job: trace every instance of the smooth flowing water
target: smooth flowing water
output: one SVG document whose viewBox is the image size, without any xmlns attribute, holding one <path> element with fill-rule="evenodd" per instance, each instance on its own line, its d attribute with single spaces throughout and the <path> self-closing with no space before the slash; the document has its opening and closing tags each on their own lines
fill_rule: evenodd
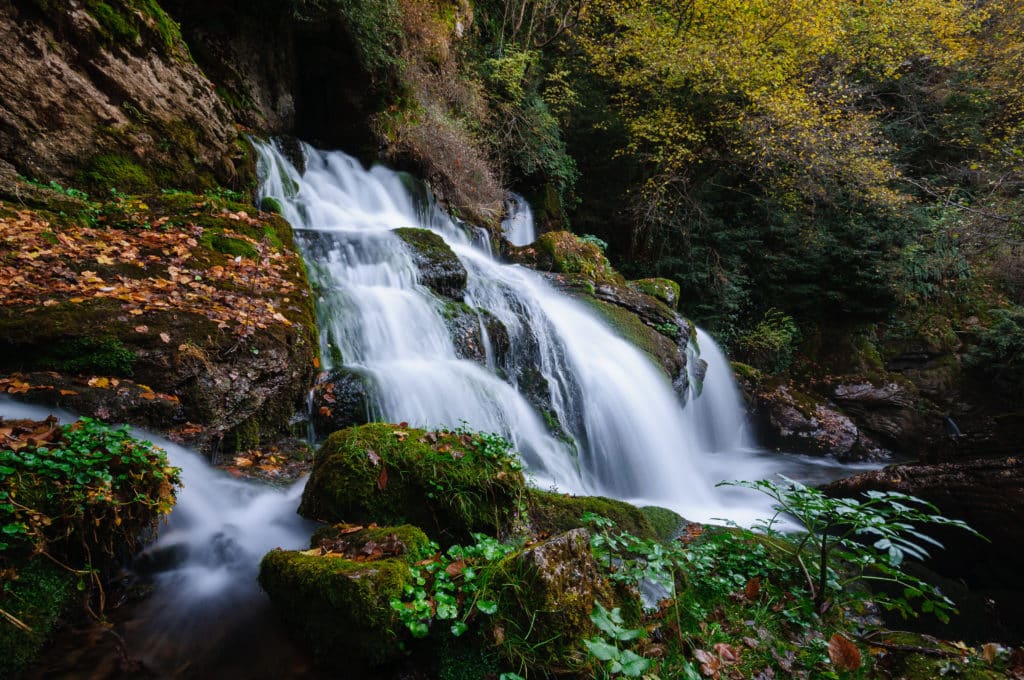
<svg viewBox="0 0 1024 680">
<path fill-rule="evenodd" d="M 727 360 L 709 335 L 699 330 L 696 346 L 689 349 L 691 372 L 700 360 L 708 364 L 702 387 L 682 396 L 648 356 L 617 334 L 582 303 L 555 288 L 537 271 L 497 261 L 476 231 L 446 215 L 422 186 L 407 176 L 378 166 L 368 170 L 342 152 L 325 152 L 303 146 L 305 172 L 301 173 L 270 144 L 258 144 L 263 194 L 277 199 L 294 229 L 316 289 L 323 355 L 334 366 L 360 374 L 372 387 L 372 417 L 424 426 L 453 426 L 465 421 L 472 428 L 501 433 L 512 441 L 538 484 L 576 493 L 599 494 L 670 507 L 694 521 L 726 516 L 740 521 L 757 512 L 750 497 L 738 502 L 713 486 L 722 479 L 771 473 L 746 439 L 743 412 Z M 468 314 L 480 333 L 483 357 L 468 358 L 453 338 L 453 304 L 421 285 L 413 254 L 393 229 L 424 228 L 441 236 L 469 272 L 464 306 L 457 314 Z M 512 196 L 503 232 L 520 244 L 533 237 L 529 208 L 521 198 Z"/>
<path fill-rule="evenodd" d="M 837 478 L 851 469 L 831 461 L 759 451 L 752 443 L 728 362 L 711 337 L 698 329 L 696 343 L 687 348 L 690 386 L 680 394 L 652 360 L 614 332 L 581 303 L 552 287 L 540 273 L 494 259 L 486 235 L 446 216 L 418 181 L 378 166 L 367 171 L 347 155 L 304 147 L 306 170 L 301 174 L 270 145 L 259 143 L 263 193 L 278 199 L 303 251 L 316 290 L 324 363 L 362 375 L 372 388 L 371 416 L 427 426 L 460 425 L 504 434 L 516 445 L 536 485 L 579 493 L 600 494 L 671 507 L 692 520 L 726 518 L 745 524 L 768 511 L 756 494 L 714 487 L 723 479 L 769 477 L 778 472 L 811 482 Z M 303 654 L 287 642 L 255 580 L 260 559 L 269 549 L 304 547 L 313 528 L 295 513 L 303 482 L 285 490 L 239 480 L 209 466 L 200 455 L 150 433 L 135 431 L 167 450 L 171 463 L 183 469 L 184 489 L 159 539 L 139 556 L 127 578 L 147 583 L 153 593 L 114 615 L 128 654 L 162 677 L 313 677 Z M 440 298 L 424 287 L 410 251 L 392 230 L 402 227 L 424 228 L 442 236 L 469 272 L 464 304 Z M 91 678 L 122 677 L 122 653 L 104 627 L 94 653 L 75 636 L 32 677 Z M 513 242 L 528 243 L 533 237 L 528 205 L 512 196 L 504 231 Z M 0 417 L 43 419 L 54 410 L 0 398 Z M 481 349 L 472 360 L 453 337 L 453 316 L 478 334 Z"/>
</svg>

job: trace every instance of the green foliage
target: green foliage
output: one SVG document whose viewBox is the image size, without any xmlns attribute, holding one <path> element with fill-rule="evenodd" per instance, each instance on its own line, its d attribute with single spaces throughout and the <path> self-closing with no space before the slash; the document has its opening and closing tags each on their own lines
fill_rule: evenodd
<svg viewBox="0 0 1024 680">
<path fill-rule="evenodd" d="M 65 187 L 55 181 L 45 182 L 18 175 L 20 180 L 32 186 L 43 189 L 47 189 L 68 197 L 86 202 L 89 201 L 89 196 L 86 192 L 70 187 Z"/>
<path fill-rule="evenodd" d="M 323 21 L 325 17 L 335 14 L 341 17 L 346 30 L 354 45 L 361 65 L 369 71 L 381 74 L 401 69 L 403 62 L 398 55 L 404 38 L 401 21 L 402 15 L 401 6 L 397 0 L 301 0 L 295 3 L 294 16 L 301 21 Z"/>
<path fill-rule="evenodd" d="M 736 339 L 735 346 L 742 358 L 757 368 L 777 373 L 787 370 L 792 364 L 801 336 L 799 329 L 793 318 L 773 308 L 766 311 L 761 321 L 750 330 Z"/>
<path fill-rule="evenodd" d="M 853 587 L 881 583 L 896 586 L 902 590 L 895 595 L 881 590 L 871 594 L 872 601 L 905 617 L 916 614 L 914 601 L 919 601 L 921 612 L 930 612 L 944 622 L 955 609 L 953 603 L 934 587 L 904 570 L 904 558 L 923 560 L 929 556 L 927 546 L 942 547 L 939 542 L 920 532 L 920 526 L 929 525 L 956 527 L 977 535 L 965 522 L 940 516 L 935 505 L 903 493 L 872 491 L 866 493 L 863 500 L 829 497 L 819 490 L 786 479 L 783 486 L 764 480 L 753 482 L 730 482 L 725 484 L 757 490 L 773 500 L 776 514 L 760 523 L 765 533 L 788 541 L 793 555 L 807 570 L 807 586 L 813 597 L 816 610 L 823 613 L 833 600 L 845 605 L 861 597 Z M 796 521 L 805 533 L 798 535 L 780 533 L 777 527 L 784 523 L 786 517 Z"/>
<path fill-rule="evenodd" d="M 506 544 L 483 534 L 473 534 L 474 542 L 466 546 L 454 545 L 444 552 L 440 552 L 438 544 L 432 543 L 428 552 L 432 557 L 420 561 L 410 570 L 410 581 L 405 585 L 402 597 L 392 599 L 389 604 L 415 638 L 427 636 L 434 621 L 445 622 L 451 634 L 456 637 L 463 635 L 477 614 L 489 616 L 497 612 L 498 606 L 488 589 L 498 562 L 520 547 Z"/>
<path fill-rule="evenodd" d="M 169 466 L 165 454 L 151 443 L 133 438 L 126 427 L 113 428 L 93 419 L 84 418 L 65 428 L 54 446 L 0 451 L 0 560 L 17 560 L 19 556 L 39 551 L 53 551 L 62 558 L 71 555 L 89 559 L 94 568 L 135 546 L 143 529 L 156 524 L 160 517 L 170 511 L 174 501 L 173 489 L 179 482 L 179 471 Z"/>
<path fill-rule="evenodd" d="M 591 620 L 604 635 L 585 639 L 584 644 L 591 655 L 605 664 L 605 670 L 609 676 L 640 677 L 651 667 L 652 661 L 641 656 L 629 649 L 620 649 L 620 643 L 632 641 L 645 635 L 643 629 L 627 628 L 618 607 L 608 611 L 599 602 L 595 602 L 595 607 L 590 616 Z"/>
<path fill-rule="evenodd" d="M 991 321 L 979 331 L 977 344 L 972 348 L 967 358 L 969 365 L 991 381 L 1006 394 L 1017 399 L 1024 398 L 1024 307 L 1013 307 L 990 310 Z"/>
<path fill-rule="evenodd" d="M 579 236 L 579 241 L 593 245 L 598 248 L 601 252 L 605 252 L 608 246 L 607 242 L 591 234 L 586 234 Z"/>
</svg>

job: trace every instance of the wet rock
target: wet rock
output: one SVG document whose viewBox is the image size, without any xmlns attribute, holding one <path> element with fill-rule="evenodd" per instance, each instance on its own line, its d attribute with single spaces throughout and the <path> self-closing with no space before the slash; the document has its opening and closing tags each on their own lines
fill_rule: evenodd
<svg viewBox="0 0 1024 680">
<path fill-rule="evenodd" d="M 467 278 L 467 272 L 459 259 L 439 235 L 425 229 L 401 228 L 393 231 L 409 248 L 419 272 L 419 282 L 439 295 L 461 302 L 464 297 Z"/>
<path fill-rule="evenodd" d="M 661 278 L 647 278 L 628 282 L 629 286 L 640 292 L 659 300 L 675 311 L 678 307 L 680 296 L 680 285 L 671 279 Z"/>
<path fill-rule="evenodd" d="M 757 396 L 756 412 L 761 416 L 762 426 L 771 445 L 788 451 L 818 455 L 832 455 L 843 461 L 875 460 L 891 457 L 891 453 L 881 447 L 869 436 L 863 433 L 850 418 L 830 404 L 780 385 L 760 392 Z"/>
<path fill-rule="evenodd" d="M 866 381 L 850 384 L 837 384 L 832 391 L 832 397 L 848 416 L 855 421 L 859 428 L 892 447 L 909 452 L 916 452 L 926 447 L 927 442 L 943 432 L 942 424 L 938 415 L 923 406 L 914 388 L 894 382 L 875 385 Z"/>
<path fill-rule="evenodd" d="M 333 432 L 353 426 L 368 423 L 370 414 L 368 378 L 350 369 L 341 369 L 329 373 L 321 377 L 313 391 L 312 410 L 311 416 L 314 428 L 318 436 L 325 437 Z"/>
</svg>

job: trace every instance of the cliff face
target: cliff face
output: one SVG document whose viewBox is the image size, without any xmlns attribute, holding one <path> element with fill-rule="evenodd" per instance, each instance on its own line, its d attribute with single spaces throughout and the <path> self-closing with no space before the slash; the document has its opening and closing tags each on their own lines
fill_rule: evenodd
<svg viewBox="0 0 1024 680">
<path fill-rule="evenodd" d="M 176 23 L 150 0 L 123 0 L 106 3 L 90 1 L 4 0 L 0 2 L 0 155 L 26 177 L 61 181 L 95 191 L 136 191 L 159 187 L 203 188 L 217 184 L 241 187 L 252 174 L 230 114 L 182 42 Z"/>
</svg>

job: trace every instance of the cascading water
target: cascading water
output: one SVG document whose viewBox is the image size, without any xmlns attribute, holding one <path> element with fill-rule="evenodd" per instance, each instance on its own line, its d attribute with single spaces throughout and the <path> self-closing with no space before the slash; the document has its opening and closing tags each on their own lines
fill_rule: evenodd
<svg viewBox="0 0 1024 680">
<path fill-rule="evenodd" d="M 460 424 L 503 434 L 515 444 L 534 479 L 571 492 L 608 495 L 667 506 L 694 520 L 738 514 L 721 506 L 712 484 L 722 478 L 706 453 L 743 450 L 743 415 L 727 362 L 708 335 L 699 331 L 698 343 L 709 366 L 702 391 L 685 410 L 668 379 L 646 355 L 615 333 L 579 302 L 554 289 L 540 274 L 522 267 L 500 263 L 471 239 L 467 228 L 448 217 L 425 192 L 402 175 L 378 166 L 366 171 L 356 160 L 339 152 L 321 152 L 304 145 L 305 171 L 301 174 L 271 144 L 258 144 L 264 195 L 277 199 L 295 231 L 317 291 L 324 357 L 339 357 L 344 368 L 362 375 L 371 384 L 373 415 L 382 419 L 431 426 Z M 477 362 L 460 355 L 448 323 L 451 305 L 418 283 L 418 270 L 404 242 L 392 230 L 399 228 L 425 228 L 443 237 L 469 272 L 465 300 L 479 324 L 485 356 Z M 506 223 L 506 233 L 523 239 L 525 231 Z M 514 216 L 529 209 L 519 200 Z M 733 467 L 723 477 L 732 478 L 739 472 Z M 495 319 L 505 331 L 494 333 Z"/>
<path fill-rule="evenodd" d="M 536 237 L 533 216 L 528 203 L 523 197 L 517 194 L 511 193 L 506 201 L 507 218 L 502 222 L 502 230 L 505 237 L 513 246 L 524 246 L 533 242 Z"/>
</svg>

